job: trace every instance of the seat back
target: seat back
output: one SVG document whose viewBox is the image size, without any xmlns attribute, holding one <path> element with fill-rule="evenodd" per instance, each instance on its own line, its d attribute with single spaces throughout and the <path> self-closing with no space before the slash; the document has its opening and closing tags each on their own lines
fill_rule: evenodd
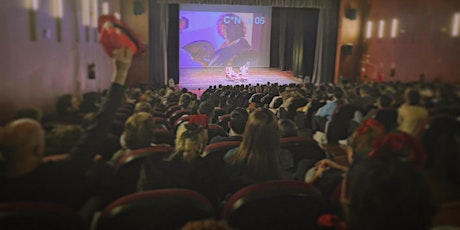
<svg viewBox="0 0 460 230">
<path fill-rule="evenodd" d="M 156 117 L 154 117 L 154 121 L 156 126 L 159 127 L 163 127 L 167 129 L 171 130 L 171 125 L 166 118 Z"/>
<path fill-rule="evenodd" d="M 216 124 L 224 128 L 225 131 L 226 129 L 226 132 L 229 132 L 228 122 L 230 121 L 230 114 L 225 114 L 223 115 L 218 117 Z"/>
<path fill-rule="evenodd" d="M 221 136 L 225 137 L 229 135 L 227 133 L 224 129 L 224 128 L 216 124 L 209 124 L 208 129 L 208 144 L 212 138 L 217 136 Z"/>
<path fill-rule="evenodd" d="M 214 112 L 214 116 L 212 120 L 212 123 L 217 123 L 219 117 L 225 115 L 226 113 L 226 111 L 224 109 L 220 108 L 216 108 Z"/>
<path fill-rule="evenodd" d="M 323 212 L 324 206 L 321 194 L 313 187 L 303 182 L 291 181 L 270 181 L 245 187 L 234 194 L 226 204 L 222 213 L 222 218 L 227 220 L 231 227 L 242 230 L 251 229 L 309 229 L 316 229 L 316 220 Z"/>
<path fill-rule="evenodd" d="M 174 146 L 175 136 L 173 132 L 169 130 L 161 128 L 158 128 L 154 130 L 155 142 L 157 144 L 165 144 L 169 145 Z"/>
<path fill-rule="evenodd" d="M 132 194 L 122 197 L 108 205 L 102 213 L 96 224 L 96 229 L 101 230 L 134 229 L 132 230 L 145 229 L 157 229 L 161 230 L 178 229 L 189 221 L 209 218 L 213 217 L 213 211 L 210 202 L 203 196 L 195 191 L 183 189 L 160 189 Z"/>
<path fill-rule="evenodd" d="M 294 137 L 286 137 L 280 139 L 280 147 L 289 150 L 293 155 L 295 167 L 301 160 L 306 159 L 316 161 L 326 158 L 326 155 L 323 149 L 319 145 L 316 141 L 310 138 L 302 136 L 298 136 Z"/>
<path fill-rule="evenodd" d="M 191 114 L 191 110 L 189 109 L 179 109 L 181 110 L 177 110 L 171 114 L 171 115 L 168 119 L 170 124 L 172 125 L 170 126 L 173 126 L 177 120 L 178 119 L 183 116 L 186 115 L 187 115 Z"/>
<path fill-rule="evenodd" d="M 190 116 L 186 115 L 184 116 L 183 116 L 177 119 L 175 123 L 172 128 L 172 129 L 176 134 L 177 130 L 182 123 L 189 120 L 190 118 Z"/>
<path fill-rule="evenodd" d="M 65 229 L 74 230 L 87 229 L 78 213 L 67 207 L 59 204 L 44 202 L 10 202 L 6 203 L 0 203 L 0 229 L 13 229 L 22 230 L 39 229 L 58 230 Z"/>
<path fill-rule="evenodd" d="M 174 112 L 181 109 L 181 106 L 177 105 L 172 105 L 174 106 L 168 107 L 165 111 L 165 117 L 169 118 Z"/>
<path fill-rule="evenodd" d="M 173 147 L 166 145 L 157 145 L 135 150 L 124 155 L 119 161 L 116 167 L 116 179 L 118 186 L 119 194 L 125 194 L 130 193 L 136 191 L 137 182 L 139 178 L 140 170 L 144 161 L 148 158 L 153 158 L 159 160 L 161 160 L 169 155 L 173 151 Z"/>
</svg>

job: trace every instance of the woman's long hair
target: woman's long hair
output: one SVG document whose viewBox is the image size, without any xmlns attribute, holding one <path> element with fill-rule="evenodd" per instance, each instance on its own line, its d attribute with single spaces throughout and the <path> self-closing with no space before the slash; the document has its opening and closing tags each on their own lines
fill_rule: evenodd
<svg viewBox="0 0 460 230">
<path fill-rule="evenodd" d="M 279 141 L 279 129 L 276 118 L 272 112 L 264 108 L 258 108 L 250 114 L 243 136 L 243 140 L 235 155 L 234 154 L 230 160 L 230 164 L 235 165 L 239 165 L 244 164 L 250 176 L 251 176 L 258 180 L 265 180 L 282 179 L 281 172 L 278 156 L 279 157 L 280 146 Z"/>
</svg>

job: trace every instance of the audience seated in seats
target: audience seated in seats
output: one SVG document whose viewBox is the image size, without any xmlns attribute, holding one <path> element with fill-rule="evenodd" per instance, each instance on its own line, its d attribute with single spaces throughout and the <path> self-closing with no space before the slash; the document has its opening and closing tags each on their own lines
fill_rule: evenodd
<svg viewBox="0 0 460 230">
<path fill-rule="evenodd" d="M 76 146 L 83 132 L 83 130 L 80 126 L 76 125 L 62 125 L 57 127 L 46 133 L 45 140 L 46 145 L 45 155 L 52 155 L 68 153 Z"/>
<path fill-rule="evenodd" d="M 115 166 L 122 157 L 126 154 L 134 150 L 154 145 L 155 134 L 154 131 L 156 125 L 153 117 L 149 113 L 143 112 L 139 112 L 129 117 L 125 123 L 124 131 L 120 138 L 122 149 L 113 154 L 112 158 L 110 159 L 109 164 Z"/>
<path fill-rule="evenodd" d="M 334 159 L 324 159 L 316 163 L 316 165 L 305 174 L 305 182 L 313 185 L 321 191 L 324 197 L 335 199 L 334 197 L 330 197 L 336 190 L 343 178 L 343 173 L 348 171 L 348 167 L 335 161 Z M 348 163 L 351 164 L 355 161 L 359 161 L 368 158 L 368 154 L 372 151 L 372 145 L 375 140 L 384 136 L 385 132 L 384 126 L 372 119 L 368 119 L 355 131 L 348 142 L 347 151 Z"/>
<path fill-rule="evenodd" d="M 460 122 L 451 116 L 445 115 L 438 115 L 431 118 L 429 123 L 427 123 L 420 139 L 428 155 L 426 165 L 424 172 L 432 188 L 433 194 L 437 208 L 437 212 L 433 220 L 433 225 L 442 229 L 442 226 L 454 226 L 460 229 L 460 138 Z"/>
<path fill-rule="evenodd" d="M 370 153 L 370 157 L 353 163 L 348 173 L 342 198 L 344 210 L 348 221 L 349 229 L 383 229 L 431 229 L 431 221 L 435 211 L 431 192 L 426 180 L 420 171 L 424 164 L 426 157 L 419 143 L 408 134 L 400 133 L 394 133 L 376 140 L 373 151 Z"/>
<path fill-rule="evenodd" d="M 138 189 L 142 191 L 160 188 L 185 188 L 194 190 L 206 194 L 201 185 L 207 181 L 203 178 L 213 175 L 208 175 L 203 166 L 204 162 L 200 156 L 204 149 L 208 140 L 206 127 L 207 123 L 207 119 L 205 115 L 192 115 L 192 119 L 187 124 L 180 126 L 177 131 L 175 143 L 175 149 L 172 155 L 162 161 L 157 161 L 153 158 L 146 161 L 141 170 L 141 174 L 138 185 Z M 198 117 L 195 120 L 194 116 Z"/>
<path fill-rule="evenodd" d="M 0 179 L 0 200 L 5 201 L 51 201 L 68 205 L 77 208 L 86 200 L 92 191 L 86 185 L 85 173 L 90 167 L 98 148 L 108 131 L 110 124 L 123 96 L 126 77 L 131 61 L 132 55 L 130 49 L 115 50 L 115 71 L 107 99 L 96 117 L 92 126 L 85 131 L 78 144 L 70 153 L 69 157 L 63 161 L 42 163 L 45 150 L 45 134 L 39 123 L 30 119 L 21 119 L 10 122 L 5 128 L 4 134 L 0 143 L 0 151 L 4 155 L 6 162 L 5 172 Z M 71 108 L 71 104 L 67 104 L 63 108 Z M 65 109 L 64 113 L 71 112 Z"/>
<path fill-rule="evenodd" d="M 343 91 L 338 88 L 333 91 L 333 96 L 332 100 L 327 102 L 324 106 L 320 107 L 317 112 L 312 118 L 312 134 L 313 134 L 317 131 L 325 131 L 325 126 L 327 121 L 330 121 L 335 110 L 339 105 L 343 104 Z"/>
<path fill-rule="evenodd" d="M 238 107 L 233 110 L 230 114 L 230 119 L 228 122 L 228 126 L 230 130 L 229 135 L 228 137 L 216 136 L 215 137 L 211 139 L 210 144 L 226 141 L 242 141 L 242 137 L 249 115 L 249 114 L 244 108 Z"/>
<path fill-rule="evenodd" d="M 191 109 L 191 97 L 189 93 L 185 93 L 181 94 L 181 95 L 179 99 L 178 105 L 181 106 L 181 109 Z"/>
<path fill-rule="evenodd" d="M 56 105 L 56 110 L 55 114 L 49 115 L 44 118 L 44 122 L 56 122 L 54 121 L 76 124 L 80 124 L 82 117 L 78 110 L 79 106 L 79 101 L 77 97 L 69 94 L 67 94 L 58 98 Z"/>
<path fill-rule="evenodd" d="M 397 119 L 398 115 L 397 110 L 391 107 L 392 100 L 391 97 L 385 94 L 382 94 L 378 99 L 377 103 L 377 107 L 378 108 L 368 114 L 374 119 L 381 123 L 385 128 L 387 132 L 390 132 L 396 129 L 397 125 Z"/>
<path fill-rule="evenodd" d="M 22 108 L 16 111 L 14 117 L 14 119 L 28 118 L 31 119 L 41 122 L 43 117 L 43 113 L 41 109 L 33 107 L 29 107 L 31 108 Z"/>
<path fill-rule="evenodd" d="M 326 96 L 323 91 L 317 90 L 316 90 L 313 95 L 310 101 L 308 102 L 306 106 L 302 108 L 302 110 L 305 114 L 305 121 L 304 123 L 306 128 L 311 129 L 313 116 L 317 113 L 318 109 L 325 105 L 326 103 Z"/>
<path fill-rule="evenodd" d="M 416 135 L 420 128 L 422 124 L 428 117 L 428 111 L 424 107 L 420 105 L 421 99 L 420 94 L 414 89 L 408 89 L 405 94 L 406 100 L 404 104 L 398 108 L 398 130 L 407 133 L 411 135 Z"/>
<path fill-rule="evenodd" d="M 226 163 L 226 171 L 229 181 L 227 184 L 229 193 L 235 192 L 238 189 L 248 185 L 269 180 L 284 179 L 293 179 L 295 174 L 293 158 L 290 152 L 286 150 L 280 149 L 279 138 L 280 140 L 279 129 L 276 118 L 273 113 L 263 108 L 259 108 L 250 114 L 243 136 L 243 141 L 239 148 L 231 150 L 225 155 L 224 159 Z"/>
<path fill-rule="evenodd" d="M 373 95 L 377 90 L 374 88 L 369 84 L 363 84 L 359 89 L 359 97 L 356 97 L 351 103 L 359 107 L 362 114 L 367 114 L 372 107 L 376 101 L 376 99 Z"/>
<path fill-rule="evenodd" d="M 84 114 L 97 112 L 99 108 L 101 97 L 101 96 L 99 93 L 95 92 L 88 92 L 83 95 L 81 103 L 79 105 L 79 113 Z"/>
<path fill-rule="evenodd" d="M 296 125 L 293 120 L 287 119 L 282 119 L 278 120 L 278 123 L 280 131 L 280 138 L 298 136 L 298 130 Z"/>
<path fill-rule="evenodd" d="M 135 106 L 134 113 L 138 113 L 143 112 L 151 114 L 152 112 L 152 108 L 150 104 L 146 102 L 137 102 Z"/>
</svg>

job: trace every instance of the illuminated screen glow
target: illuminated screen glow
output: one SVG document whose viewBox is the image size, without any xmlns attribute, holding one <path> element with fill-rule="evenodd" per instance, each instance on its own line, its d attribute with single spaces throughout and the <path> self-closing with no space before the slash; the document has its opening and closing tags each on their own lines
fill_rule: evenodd
<svg viewBox="0 0 460 230">
<path fill-rule="evenodd" d="M 269 67 L 271 16 L 271 8 L 263 6 L 210 5 L 201 4 L 197 5 L 189 4 L 180 4 L 179 23 L 179 46 L 179 68 L 200 67 L 215 67 L 238 66 L 247 65 L 253 67 Z"/>
</svg>

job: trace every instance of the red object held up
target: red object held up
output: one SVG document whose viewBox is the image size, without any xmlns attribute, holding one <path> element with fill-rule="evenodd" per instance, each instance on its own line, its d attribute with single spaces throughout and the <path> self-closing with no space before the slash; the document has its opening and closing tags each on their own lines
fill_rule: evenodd
<svg viewBox="0 0 460 230">
<path fill-rule="evenodd" d="M 144 47 L 142 43 L 138 37 L 134 33 L 126 24 L 112 15 L 101 15 L 98 20 L 99 40 L 103 47 L 106 53 L 111 57 L 113 57 L 113 52 L 114 50 L 126 47 L 131 49 L 133 55 L 138 55 L 144 53 Z"/>
</svg>

